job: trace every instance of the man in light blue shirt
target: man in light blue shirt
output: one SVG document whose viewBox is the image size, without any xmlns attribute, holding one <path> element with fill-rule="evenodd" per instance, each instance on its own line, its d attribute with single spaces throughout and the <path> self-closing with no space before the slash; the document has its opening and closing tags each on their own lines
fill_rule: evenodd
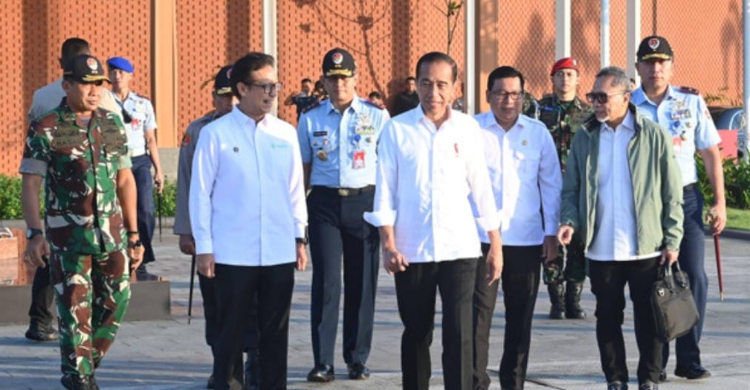
<svg viewBox="0 0 750 390">
<path fill-rule="evenodd" d="M 307 376 L 309 382 L 329 382 L 334 380 L 334 350 L 338 320 L 341 285 L 341 259 L 343 254 L 344 276 L 344 294 L 343 353 L 350 379 L 368 379 L 369 373 L 366 363 L 371 345 L 376 285 L 379 265 L 379 238 L 377 229 L 364 221 L 363 213 L 372 210 L 376 176 L 376 146 L 382 127 L 389 118 L 388 111 L 356 96 L 356 64 L 352 55 L 343 49 L 337 48 L 326 53 L 322 66 L 325 86 L 329 98 L 305 109 L 299 121 L 298 132 L 306 185 L 310 191 L 307 201 L 309 213 L 309 237 L 313 271 L 311 313 L 312 342 L 315 366 Z"/>
<path fill-rule="evenodd" d="M 714 234 L 718 234 L 725 228 L 726 216 L 722 162 L 718 145 L 721 140 L 713 123 L 705 102 L 695 89 L 684 87 L 676 87 L 669 84 L 673 74 L 673 51 L 667 40 L 658 36 L 649 36 L 642 41 L 637 52 L 637 67 L 643 86 L 632 93 L 632 102 L 643 116 L 663 126 L 671 134 L 673 150 L 681 172 L 683 186 L 684 234 L 679 253 L 679 266 L 688 273 L 692 290 L 700 315 L 700 320 L 690 333 L 677 339 L 675 375 L 689 379 L 700 379 L 710 377 L 710 372 L 701 366 L 699 344 L 706 307 L 708 281 L 704 266 L 703 198 L 697 183 L 698 179 L 694 157 L 696 150 L 704 162 L 707 175 L 714 193 L 714 203 L 709 211 L 710 223 Z M 666 365 L 669 354 L 669 345 L 664 344 L 664 368 L 661 374 L 661 381 L 666 379 Z"/>
</svg>

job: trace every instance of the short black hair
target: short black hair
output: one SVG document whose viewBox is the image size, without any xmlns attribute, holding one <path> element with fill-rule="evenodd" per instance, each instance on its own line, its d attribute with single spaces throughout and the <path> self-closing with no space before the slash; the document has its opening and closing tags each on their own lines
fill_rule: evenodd
<svg viewBox="0 0 750 390">
<path fill-rule="evenodd" d="M 301 83 L 312 83 L 312 80 L 309 78 L 305 78 L 301 80 Z"/>
<path fill-rule="evenodd" d="M 422 56 L 418 61 L 416 67 L 416 74 L 418 79 L 420 69 L 423 64 L 430 64 L 436 62 L 444 62 L 450 65 L 452 69 L 452 82 L 456 82 L 458 74 L 457 64 L 453 58 L 446 54 L 441 52 L 431 52 Z"/>
<path fill-rule="evenodd" d="M 66 39 L 62 45 L 60 61 L 60 65 L 64 68 L 68 61 L 80 54 L 88 54 L 90 50 L 89 44 L 86 40 L 76 37 Z"/>
<path fill-rule="evenodd" d="M 416 82 L 416 78 L 414 76 L 410 76 L 406 78 L 405 81 L 406 82 L 412 81 Z"/>
<path fill-rule="evenodd" d="M 382 95 L 378 92 L 376 91 L 372 91 L 368 96 L 368 98 L 373 99 L 373 98 L 382 99 Z"/>
<path fill-rule="evenodd" d="M 243 82 L 247 83 L 251 82 L 250 76 L 252 72 L 268 66 L 275 67 L 275 61 L 273 57 L 267 54 L 258 52 L 250 52 L 234 63 L 230 77 L 230 81 L 232 92 L 238 99 L 241 98 L 237 86 L 238 83 Z"/>
<path fill-rule="evenodd" d="M 508 78 L 512 78 L 519 77 L 521 86 L 521 91 L 525 91 L 525 81 L 522 73 L 518 70 L 512 67 L 508 66 L 501 66 L 492 71 L 488 77 L 487 82 L 487 89 L 488 91 L 492 90 L 495 80 L 499 79 Z"/>
</svg>

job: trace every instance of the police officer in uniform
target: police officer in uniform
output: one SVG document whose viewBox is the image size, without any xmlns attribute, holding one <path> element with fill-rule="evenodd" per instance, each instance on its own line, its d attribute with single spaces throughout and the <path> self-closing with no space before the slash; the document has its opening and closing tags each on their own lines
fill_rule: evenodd
<svg viewBox="0 0 750 390">
<path fill-rule="evenodd" d="M 593 113 L 592 107 L 576 96 L 580 75 L 577 61 L 569 56 L 556 61 L 550 72 L 554 93 L 546 95 L 539 101 L 539 120 L 545 124 L 553 136 L 563 172 L 573 136 L 585 119 Z M 581 240 L 577 235 L 553 262 L 544 262 L 543 279 L 548 288 L 551 304 L 549 319 L 584 319 L 586 314 L 580 305 L 580 299 L 586 277 L 585 262 Z"/>
<path fill-rule="evenodd" d="M 681 172 L 683 186 L 684 236 L 680 247 L 678 260 L 681 269 L 688 274 L 690 285 L 701 318 L 689 333 L 676 340 L 676 363 L 674 375 L 692 380 L 707 378 L 712 374 L 701 365 L 699 346 L 706 306 L 708 280 L 705 272 L 704 257 L 703 196 L 697 184 L 698 179 L 694 157 L 696 151 L 703 161 L 714 196 L 715 202 L 711 207 L 707 218 L 714 233 L 718 234 L 725 228 L 726 212 L 722 163 L 718 145 L 721 140 L 704 101 L 696 89 L 685 87 L 676 87 L 669 84 L 673 74 L 673 52 L 668 40 L 659 36 L 649 36 L 642 40 L 637 53 L 637 69 L 642 81 L 642 87 L 633 92 L 632 100 L 643 116 L 660 124 L 671 134 L 674 153 Z M 666 369 L 669 347 L 665 344 L 662 380 L 666 380 Z"/>
<path fill-rule="evenodd" d="M 383 125 L 389 118 L 387 111 L 357 96 L 355 88 L 357 79 L 355 59 L 347 50 L 336 48 L 325 54 L 322 67 L 325 87 L 330 97 L 307 109 L 300 118 L 298 131 L 306 182 L 311 190 L 307 199 L 309 218 L 309 239 L 313 270 L 311 313 L 312 342 L 315 365 L 306 379 L 313 382 L 329 382 L 334 380 L 334 350 L 338 320 L 341 285 L 341 259 L 343 254 L 344 293 L 343 352 L 350 379 L 365 379 L 370 376 L 366 363 L 371 347 L 376 286 L 379 264 L 379 238 L 377 229 L 364 221 L 362 213 L 372 210 L 376 176 L 376 145 Z"/>
<path fill-rule="evenodd" d="M 134 68 L 131 62 L 122 57 L 111 57 L 107 62 L 110 78 L 113 82 L 113 91 L 117 102 L 129 116 L 131 120 L 125 125 L 128 130 L 128 144 L 130 156 L 133 164 L 132 169 L 136 181 L 138 196 L 138 229 L 145 250 L 143 262 L 136 272 L 136 276 L 140 280 L 155 279 L 155 276 L 147 273 L 146 264 L 155 260 L 151 242 L 154 233 L 155 223 L 155 209 L 153 199 L 154 185 L 160 195 L 163 189 L 163 177 L 160 163 L 158 147 L 156 143 L 156 124 L 154 110 L 149 99 L 130 90 L 130 83 L 133 76 Z M 153 177 L 151 171 L 152 164 L 155 170 Z"/>
<path fill-rule="evenodd" d="M 59 319 L 62 384 L 66 389 L 83 390 L 99 390 L 93 373 L 112 344 L 130 299 L 129 274 L 140 262 L 143 251 L 137 230 L 135 182 L 130 168 L 125 127 L 116 114 L 98 107 L 101 98 L 103 81 L 109 81 L 100 63 L 95 57 L 84 54 L 72 58 L 65 66 L 62 86 L 66 94 L 65 102 L 31 123 L 19 172 L 23 175 L 22 202 L 29 241 L 23 258 L 28 265 L 44 267 L 48 256 L 50 278 L 56 295 Z M 39 215 L 39 195 L 43 184 L 46 196 L 45 209 L 46 240 Z"/>
</svg>

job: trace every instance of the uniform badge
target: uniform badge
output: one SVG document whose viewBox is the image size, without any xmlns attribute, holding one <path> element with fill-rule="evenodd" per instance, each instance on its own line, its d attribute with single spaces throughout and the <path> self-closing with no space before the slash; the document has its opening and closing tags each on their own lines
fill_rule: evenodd
<svg viewBox="0 0 750 390">
<path fill-rule="evenodd" d="M 314 141 L 312 144 L 313 147 L 315 148 L 319 146 L 319 145 L 318 141 Z"/>
<path fill-rule="evenodd" d="M 328 160 L 328 156 L 326 152 L 325 151 L 321 149 L 316 153 L 317 157 L 322 161 L 326 161 Z"/>
<path fill-rule="evenodd" d="M 653 50 L 655 50 L 659 47 L 660 43 L 659 39 L 655 38 L 651 38 L 648 42 L 649 47 Z"/>
<path fill-rule="evenodd" d="M 191 140 L 190 134 L 186 132 L 183 137 L 182 141 L 181 146 L 184 147 L 189 145 Z"/>
<path fill-rule="evenodd" d="M 680 137 L 682 139 L 680 140 L 686 141 L 688 140 L 688 136 L 686 132 L 683 132 Z"/>
<path fill-rule="evenodd" d="M 356 152 L 353 155 L 353 169 L 361 169 L 365 168 L 365 152 L 361 150 Z"/>
<path fill-rule="evenodd" d="M 528 142 L 527 140 L 523 140 L 522 143 L 523 146 L 525 146 L 529 143 Z"/>
<path fill-rule="evenodd" d="M 239 148 L 235 146 L 233 149 L 234 152 L 237 153 L 239 152 Z"/>
<path fill-rule="evenodd" d="M 335 52 L 332 56 L 332 60 L 334 64 L 339 65 L 342 63 L 343 59 L 343 55 L 339 52 Z"/>
<path fill-rule="evenodd" d="M 454 143 L 454 149 L 456 158 L 457 157 L 459 157 L 459 148 L 457 143 Z"/>
<path fill-rule="evenodd" d="M 93 71 L 97 71 L 98 70 L 98 66 L 97 61 L 93 58 L 88 58 L 86 62 L 88 67 Z"/>
<path fill-rule="evenodd" d="M 375 129 L 372 125 L 371 117 L 365 113 L 360 113 L 362 114 L 358 114 L 358 119 L 355 130 L 355 133 L 359 135 L 371 135 L 375 133 Z"/>
</svg>

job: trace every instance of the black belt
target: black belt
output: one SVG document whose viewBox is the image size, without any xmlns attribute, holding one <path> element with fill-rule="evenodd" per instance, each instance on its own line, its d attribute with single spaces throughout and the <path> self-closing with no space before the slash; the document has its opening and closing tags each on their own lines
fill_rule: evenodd
<svg viewBox="0 0 750 390">
<path fill-rule="evenodd" d="M 334 188 L 322 186 L 312 186 L 313 190 L 327 192 L 336 194 L 343 197 L 359 195 L 364 193 L 371 192 L 375 190 L 375 185 L 369 185 L 361 188 Z"/>
<path fill-rule="evenodd" d="M 694 182 L 683 187 L 683 192 L 687 191 L 691 191 L 695 189 L 696 185 Z"/>
</svg>

